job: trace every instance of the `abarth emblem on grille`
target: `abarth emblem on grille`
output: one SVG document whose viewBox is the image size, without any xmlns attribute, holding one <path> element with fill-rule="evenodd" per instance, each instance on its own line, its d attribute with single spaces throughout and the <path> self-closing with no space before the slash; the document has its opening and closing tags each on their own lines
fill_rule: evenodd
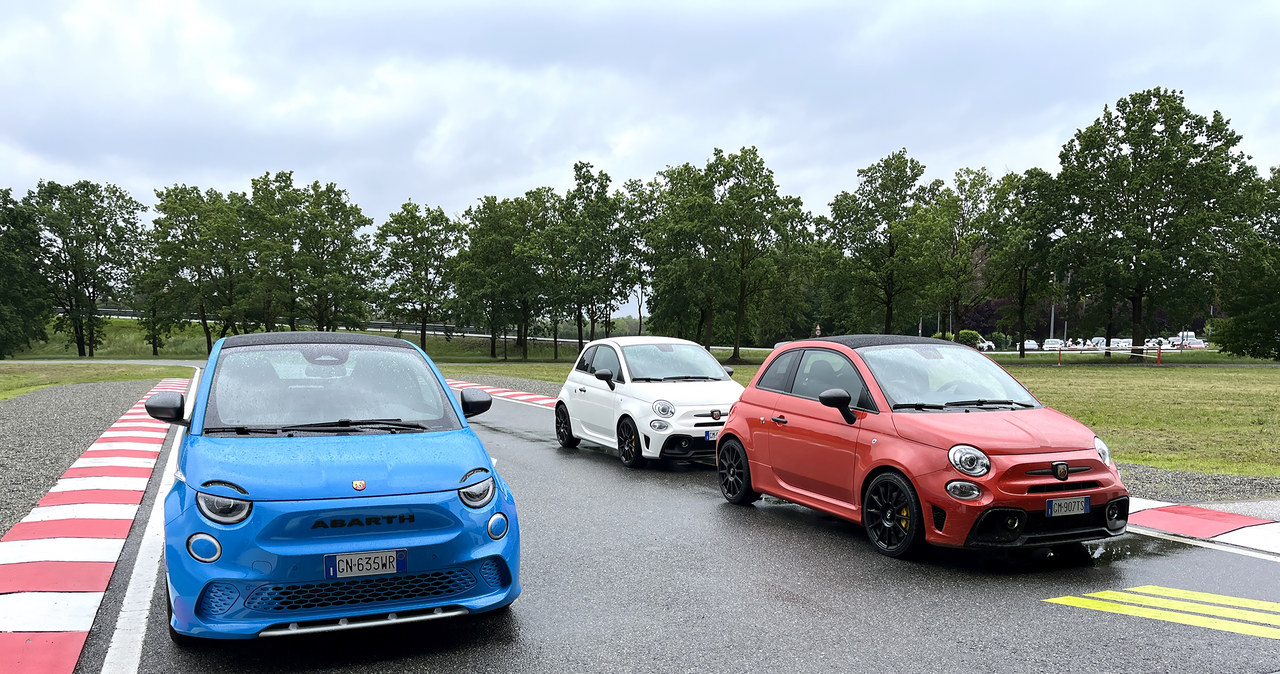
<svg viewBox="0 0 1280 674">
<path fill-rule="evenodd" d="M 716 409 L 711 411 L 711 418 L 714 420 L 718 420 L 721 418 L 722 414 L 720 410 Z"/>
<path fill-rule="evenodd" d="M 357 491 L 363 491 L 366 487 L 366 482 L 363 480 L 352 480 L 352 487 Z"/>
<path fill-rule="evenodd" d="M 1055 478 L 1061 481 L 1065 481 L 1068 477 L 1069 473 L 1069 468 L 1067 462 L 1054 462 L 1052 466 Z"/>
</svg>

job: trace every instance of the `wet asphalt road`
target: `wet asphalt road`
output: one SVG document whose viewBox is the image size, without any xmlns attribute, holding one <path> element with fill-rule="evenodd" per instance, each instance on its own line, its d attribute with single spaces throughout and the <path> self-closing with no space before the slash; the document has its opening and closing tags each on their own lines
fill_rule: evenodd
<svg viewBox="0 0 1280 674">
<path fill-rule="evenodd" d="M 630 472 L 603 448 L 562 449 L 554 442 L 550 411 L 496 399 L 492 410 L 472 421 L 517 496 L 523 538 L 522 597 L 506 612 L 385 629 L 245 642 L 218 642 L 186 651 L 170 643 L 166 631 L 162 580 L 153 599 L 140 671 L 247 671 L 754 672 L 761 671 L 912 672 L 963 671 L 1006 672 L 1280 672 L 1280 641 L 1048 603 L 1043 599 L 1151 585 L 1280 602 L 1280 563 L 1134 535 L 1080 548 L 1066 558 L 1010 559 L 935 549 L 916 561 L 896 561 L 875 554 L 860 527 L 777 500 L 743 508 L 722 501 L 711 468 L 683 465 Z M 98 671 L 115 621 L 111 608 L 122 597 L 143 523 L 138 521 L 78 670 Z"/>
</svg>

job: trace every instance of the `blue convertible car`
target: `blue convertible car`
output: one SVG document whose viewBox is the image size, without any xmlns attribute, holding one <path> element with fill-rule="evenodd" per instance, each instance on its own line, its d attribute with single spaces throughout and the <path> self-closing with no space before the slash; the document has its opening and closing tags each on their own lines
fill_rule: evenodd
<svg viewBox="0 0 1280 674">
<path fill-rule="evenodd" d="M 175 485 L 165 498 L 165 556 L 173 637 L 250 638 L 409 622 L 487 611 L 507 606 L 519 596 L 519 531 L 513 496 L 465 418 L 488 410 L 492 400 L 485 392 L 466 390 L 456 400 L 428 356 L 409 342 L 389 338 L 314 332 L 284 332 L 227 337 L 214 345 L 187 422 L 180 393 L 154 394 L 145 405 L 154 418 L 185 425 Z"/>
</svg>

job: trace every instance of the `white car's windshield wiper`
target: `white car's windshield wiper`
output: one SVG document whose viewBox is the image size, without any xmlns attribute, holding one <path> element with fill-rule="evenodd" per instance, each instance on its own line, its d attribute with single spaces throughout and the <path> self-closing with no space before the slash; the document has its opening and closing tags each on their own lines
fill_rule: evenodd
<svg viewBox="0 0 1280 674">
<path fill-rule="evenodd" d="M 418 422 L 407 422 L 397 418 L 382 418 L 378 419 L 362 419 L 358 420 L 344 419 L 333 421 L 291 425 L 283 427 L 279 430 L 286 432 L 299 431 L 324 431 L 347 432 L 353 430 L 398 429 L 411 430 L 431 430 L 429 427 Z"/>
<path fill-rule="evenodd" d="M 631 381 L 650 382 L 659 382 L 663 380 L 660 378 L 650 377 L 633 377 Z"/>
<path fill-rule="evenodd" d="M 907 409 L 926 410 L 924 409 L 939 410 L 945 409 L 943 405 L 934 403 L 916 402 L 909 403 L 899 403 L 892 405 L 892 410 Z"/>
<path fill-rule="evenodd" d="M 973 407 L 996 406 L 1017 406 L 1030 408 L 1036 406 L 1030 403 L 1005 399 L 1001 400 L 997 399 L 976 399 L 972 400 L 964 400 L 947 402 L 944 406 L 951 407 Z"/>
<path fill-rule="evenodd" d="M 272 435 L 279 435 L 280 428 L 270 427 L 227 426 L 222 427 L 206 427 L 201 430 L 203 434 L 233 433 L 237 435 L 267 434 Z"/>
<path fill-rule="evenodd" d="M 675 375 L 662 378 L 662 381 L 696 380 L 717 380 L 720 378 L 704 375 Z"/>
</svg>

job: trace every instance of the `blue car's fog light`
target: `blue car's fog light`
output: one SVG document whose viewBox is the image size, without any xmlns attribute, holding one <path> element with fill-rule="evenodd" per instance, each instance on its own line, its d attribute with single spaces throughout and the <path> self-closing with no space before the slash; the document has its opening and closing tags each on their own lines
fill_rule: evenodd
<svg viewBox="0 0 1280 674">
<path fill-rule="evenodd" d="M 501 513 L 496 513 L 490 519 L 487 527 L 489 536 L 496 541 L 501 538 L 508 532 L 508 521 L 505 515 Z"/>
<path fill-rule="evenodd" d="M 221 546 L 217 539 L 210 535 L 205 533 L 198 533 L 191 536 L 187 542 L 187 548 L 191 556 L 198 561 L 208 563 L 213 562 L 220 558 L 222 551 Z"/>
</svg>

